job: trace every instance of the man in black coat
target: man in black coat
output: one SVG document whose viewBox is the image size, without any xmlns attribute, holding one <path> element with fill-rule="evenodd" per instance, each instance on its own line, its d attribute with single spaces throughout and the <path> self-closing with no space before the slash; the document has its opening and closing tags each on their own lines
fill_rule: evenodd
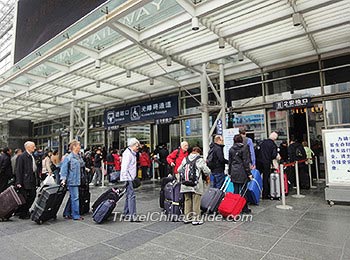
<svg viewBox="0 0 350 260">
<path fill-rule="evenodd" d="M 25 219 L 29 218 L 30 214 L 29 215 L 29 210 L 34 201 L 36 196 L 36 192 L 37 176 L 36 174 L 37 168 L 34 157 L 33 158 L 33 153 L 35 149 L 35 142 L 28 141 L 24 144 L 25 152 L 18 157 L 16 167 L 16 185 L 20 190 L 26 200 L 26 204 L 22 205 L 18 210 L 18 214 L 20 219 Z"/>
<path fill-rule="evenodd" d="M 3 152 L 0 157 L 0 193 L 4 191 L 8 186 L 9 181 L 12 177 L 11 155 L 11 149 L 10 149 L 7 147 L 3 149 Z"/>
<path fill-rule="evenodd" d="M 275 142 L 278 138 L 278 134 L 276 132 L 272 132 L 270 135 L 269 139 L 264 140 L 259 146 L 258 152 L 257 152 L 256 156 L 257 164 L 257 168 L 263 175 L 263 187 L 262 198 L 267 200 L 270 196 L 270 189 L 269 182 L 271 171 L 271 163 L 272 165 L 274 159 L 279 159 L 280 157 L 278 154 L 277 144 L 276 146 Z"/>
<path fill-rule="evenodd" d="M 294 137 L 290 137 L 290 144 L 288 148 L 288 154 L 289 160 L 290 162 L 294 162 L 304 160 L 307 158 L 305 150 L 302 144 L 297 141 Z M 301 188 L 309 189 L 310 187 L 309 174 L 308 176 L 307 167 L 305 163 L 306 162 L 298 162 L 299 180 Z M 288 179 L 291 183 L 291 185 L 296 186 L 295 167 L 293 166 L 288 177 Z"/>
<path fill-rule="evenodd" d="M 223 142 L 223 137 L 220 135 L 216 135 L 214 138 L 214 143 L 211 144 L 207 159 L 208 167 L 211 169 L 213 185 L 211 185 L 215 188 L 221 188 L 225 179 L 225 175 L 224 172 L 225 168 L 225 164 L 228 164 L 228 160 L 224 158 L 224 154 L 223 151 L 224 147 Z"/>
<path fill-rule="evenodd" d="M 159 169 L 160 177 L 163 178 L 167 176 L 168 170 L 168 164 L 166 158 L 168 157 L 169 153 L 168 149 L 167 148 L 166 144 L 163 144 L 159 150 L 158 155 L 159 153 Z"/>
</svg>

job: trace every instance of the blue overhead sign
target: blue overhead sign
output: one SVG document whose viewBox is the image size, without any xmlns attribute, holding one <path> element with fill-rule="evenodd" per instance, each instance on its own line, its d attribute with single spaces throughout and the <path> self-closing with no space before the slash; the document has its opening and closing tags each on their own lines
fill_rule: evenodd
<svg viewBox="0 0 350 260">
<path fill-rule="evenodd" d="M 178 116 L 178 96 L 172 96 L 165 98 L 159 99 L 139 104 L 128 106 L 105 110 L 104 115 L 104 126 L 109 130 L 113 130 L 118 129 L 122 125 L 129 124 L 127 123 L 141 122 L 158 119 L 170 118 Z"/>
</svg>

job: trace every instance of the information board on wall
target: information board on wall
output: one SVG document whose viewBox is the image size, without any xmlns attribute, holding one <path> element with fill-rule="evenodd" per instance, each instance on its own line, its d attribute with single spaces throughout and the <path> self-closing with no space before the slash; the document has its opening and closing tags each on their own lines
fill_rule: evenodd
<svg viewBox="0 0 350 260">
<path fill-rule="evenodd" d="M 224 129 L 223 131 L 224 147 L 224 155 L 225 159 L 229 159 L 229 149 L 233 146 L 234 142 L 233 139 L 236 134 L 239 134 L 239 128 L 232 128 L 228 129 Z"/>
<path fill-rule="evenodd" d="M 340 186 L 350 186 L 350 129 L 334 129 L 330 130 L 323 130 L 322 132 L 323 136 L 325 160 L 326 167 L 327 185 Z"/>
</svg>

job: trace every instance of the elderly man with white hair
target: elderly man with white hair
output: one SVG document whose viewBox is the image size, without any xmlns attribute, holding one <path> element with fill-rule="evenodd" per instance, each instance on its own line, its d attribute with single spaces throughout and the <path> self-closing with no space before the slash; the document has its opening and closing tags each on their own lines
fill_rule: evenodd
<svg viewBox="0 0 350 260">
<path fill-rule="evenodd" d="M 122 157 L 121 170 L 120 177 L 120 181 L 126 181 L 126 198 L 124 208 L 124 219 L 133 222 L 137 222 L 141 221 L 137 218 L 136 211 L 136 197 L 133 186 L 133 180 L 138 177 L 136 176 L 137 172 L 137 161 L 136 154 L 140 146 L 140 142 L 135 138 L 131 138 L 128 142 L 128 148 L 123 152 Z"/>
<path fill-rule="evenodd" d="M 184 141 L 182 143 L 181 141 L 180 147 L 176 149 L 171 153 L 167 156 L 167 161 L 170 166 L 173 167 L 173 173 L 175 177 L 179 180 L 179 178 L 178 169 L 182 162 L 184 158 L 188 156 L 188 146 L 189 148 L 188 142 Z"/>
<path fill-rule="evenodd" d="M 259 146 L 260 148 L 256 156 L 257 169 L 262 173 L 263 177 L 263 186 L 262 199 L 266 199 L 270 198 L 270 191 L 269 180 L 271 172 L 271 164 L 273 164 L 273 160 L 278 159 L 280 158 L 278 153 L 278 149 L 276 144 L 275 141 L 277 140 L 278 136 L 277 132 L 272 132 L 270 135 L 269 139 L 264 140 Z M 278 168 L 278 165 L 274 165 L 274 166 Z"/>
<path fill-rule="evenodd" d="M 16 167 L 16 186 L 19 188 L 25 199 L 26 203 L 19 208 L 17 212 L 19 216 L 19 218 L 24 219 L 28 219 L 30 216 L 29 210 L 35 199 L 36 195 L 36 188 L 37 178 L 36 174 L 37 168 L 34 157 L 33 158 L 33 153 L 36 147 L 34 142 L 28 141 L 24 144 L 25 152 L 20 155 L 17 160 Z"/>
</svg>

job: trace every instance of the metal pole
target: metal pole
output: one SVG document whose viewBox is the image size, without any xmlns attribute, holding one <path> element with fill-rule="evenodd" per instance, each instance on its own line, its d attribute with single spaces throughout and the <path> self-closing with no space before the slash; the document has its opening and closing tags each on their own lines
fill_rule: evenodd
<svg viewBox="0 0 350 260">
<path fill-rule="evenodd" d="M 277 205 L 276 208 L 288 210 L 288 209 L 292 209 L 292 207 L 288 205 L 286 205 L 285 191 L 284 180 L 284 168 L 283 164 L 280 164 L 280 173 L 281 189 L 282 205 Z"/>
<path fill-rule="evenodd" d="M 153 181 L 157 180 L 155 178 L 155 158 L 153 155 L 152 162 L 152 174 L 153 172 L 152 177 L 152 181 Z"/>
<path fill-rule="evenodd" d="M 104 188 L 105 186 L 105 174 L 104 176 L 105 170 L 108 170 L 106 169 L 105 169 L 105 165 L 103 161 L 102 162 L 102 170 L 101 168 L 102 172 L 102 186 L 100 187 Z"/>
<path fill-rule="evenodd" d="M 75 105 L 74 100 L 71 104 L 70 113 L 70 137 L 69 142 L 74 139 L 74 109 Z"/>
<path fill-rule="evenodd" d="M 300 194 L 300 190 L 299 177 L 298 165 L 298 161 L 296 161 L 295 164 L 296 181 L 297 189 L 297 194 L 293 195 L 292 196 L 292 197 L 297 198 L 304 198 L 305 196 Z"/>
<path fill-rule="evenodd" d="M 307 134 L 308 132 L 307 137 L 308 147 L 312 146 L 311 145 L 310 135 L 309 122 L 309 110 L 310 109 L 306 108 L 306 118 Z M 311 165 L 312 164 L 308 163 L 308 168 L 310 183 L 310 188 L 314 189 L 318 187 L 314 186 L 313 187 L 312 176 Z M 309 160 L 305 161 L 308 162 L 309 162 Z"/>
<path fill-rule="evenodd" d="M 208 101 L 208 90 L 206 74 L 206 64 L 202 64 L 202 72 L 200 78 L 201 99 L 202 110 L 201 114 L 202 120 L 202 128 L 203 148 L 203 157 L 206 158 L 208 154 L 209 148 L 209 122 Z"/>
<path fill-rule="evenodd" d="M 317 187 L 313 185 L 312 172 L 311 168 L 311 164 L 309 162 L 308 167 L 308 168 L 310 183 L 310 188 L 314 189 L 318 188 Z"/>
<path fill-rule="evenodd" d="M 221 106 L 222 114 L 221 113 L 222 126 L 223 130 L 226 129 L 226 104 L 225 93 L 225 89 L 224 70 L 224 66 L 223 61 L 224 60 L 220 59 L 219 67 L 220 75 L 219 73 L 220 89 Z"/>
<path fill-rule="evenodd" d="M 88 146 L 88 109 L 89 105 L 88 102 L 85 102 L 84 120 L 84 148 L 86 149 Z"/>
<path fill-rule="evenodd" d="M 315 162 L 316 176 L 316 183 L 322 183 L 322 181 L 320 181 L 319 176 L 319 171 L 318 162 L 318 158 L 316 154 L 315 156 Z"/>
</svg>

